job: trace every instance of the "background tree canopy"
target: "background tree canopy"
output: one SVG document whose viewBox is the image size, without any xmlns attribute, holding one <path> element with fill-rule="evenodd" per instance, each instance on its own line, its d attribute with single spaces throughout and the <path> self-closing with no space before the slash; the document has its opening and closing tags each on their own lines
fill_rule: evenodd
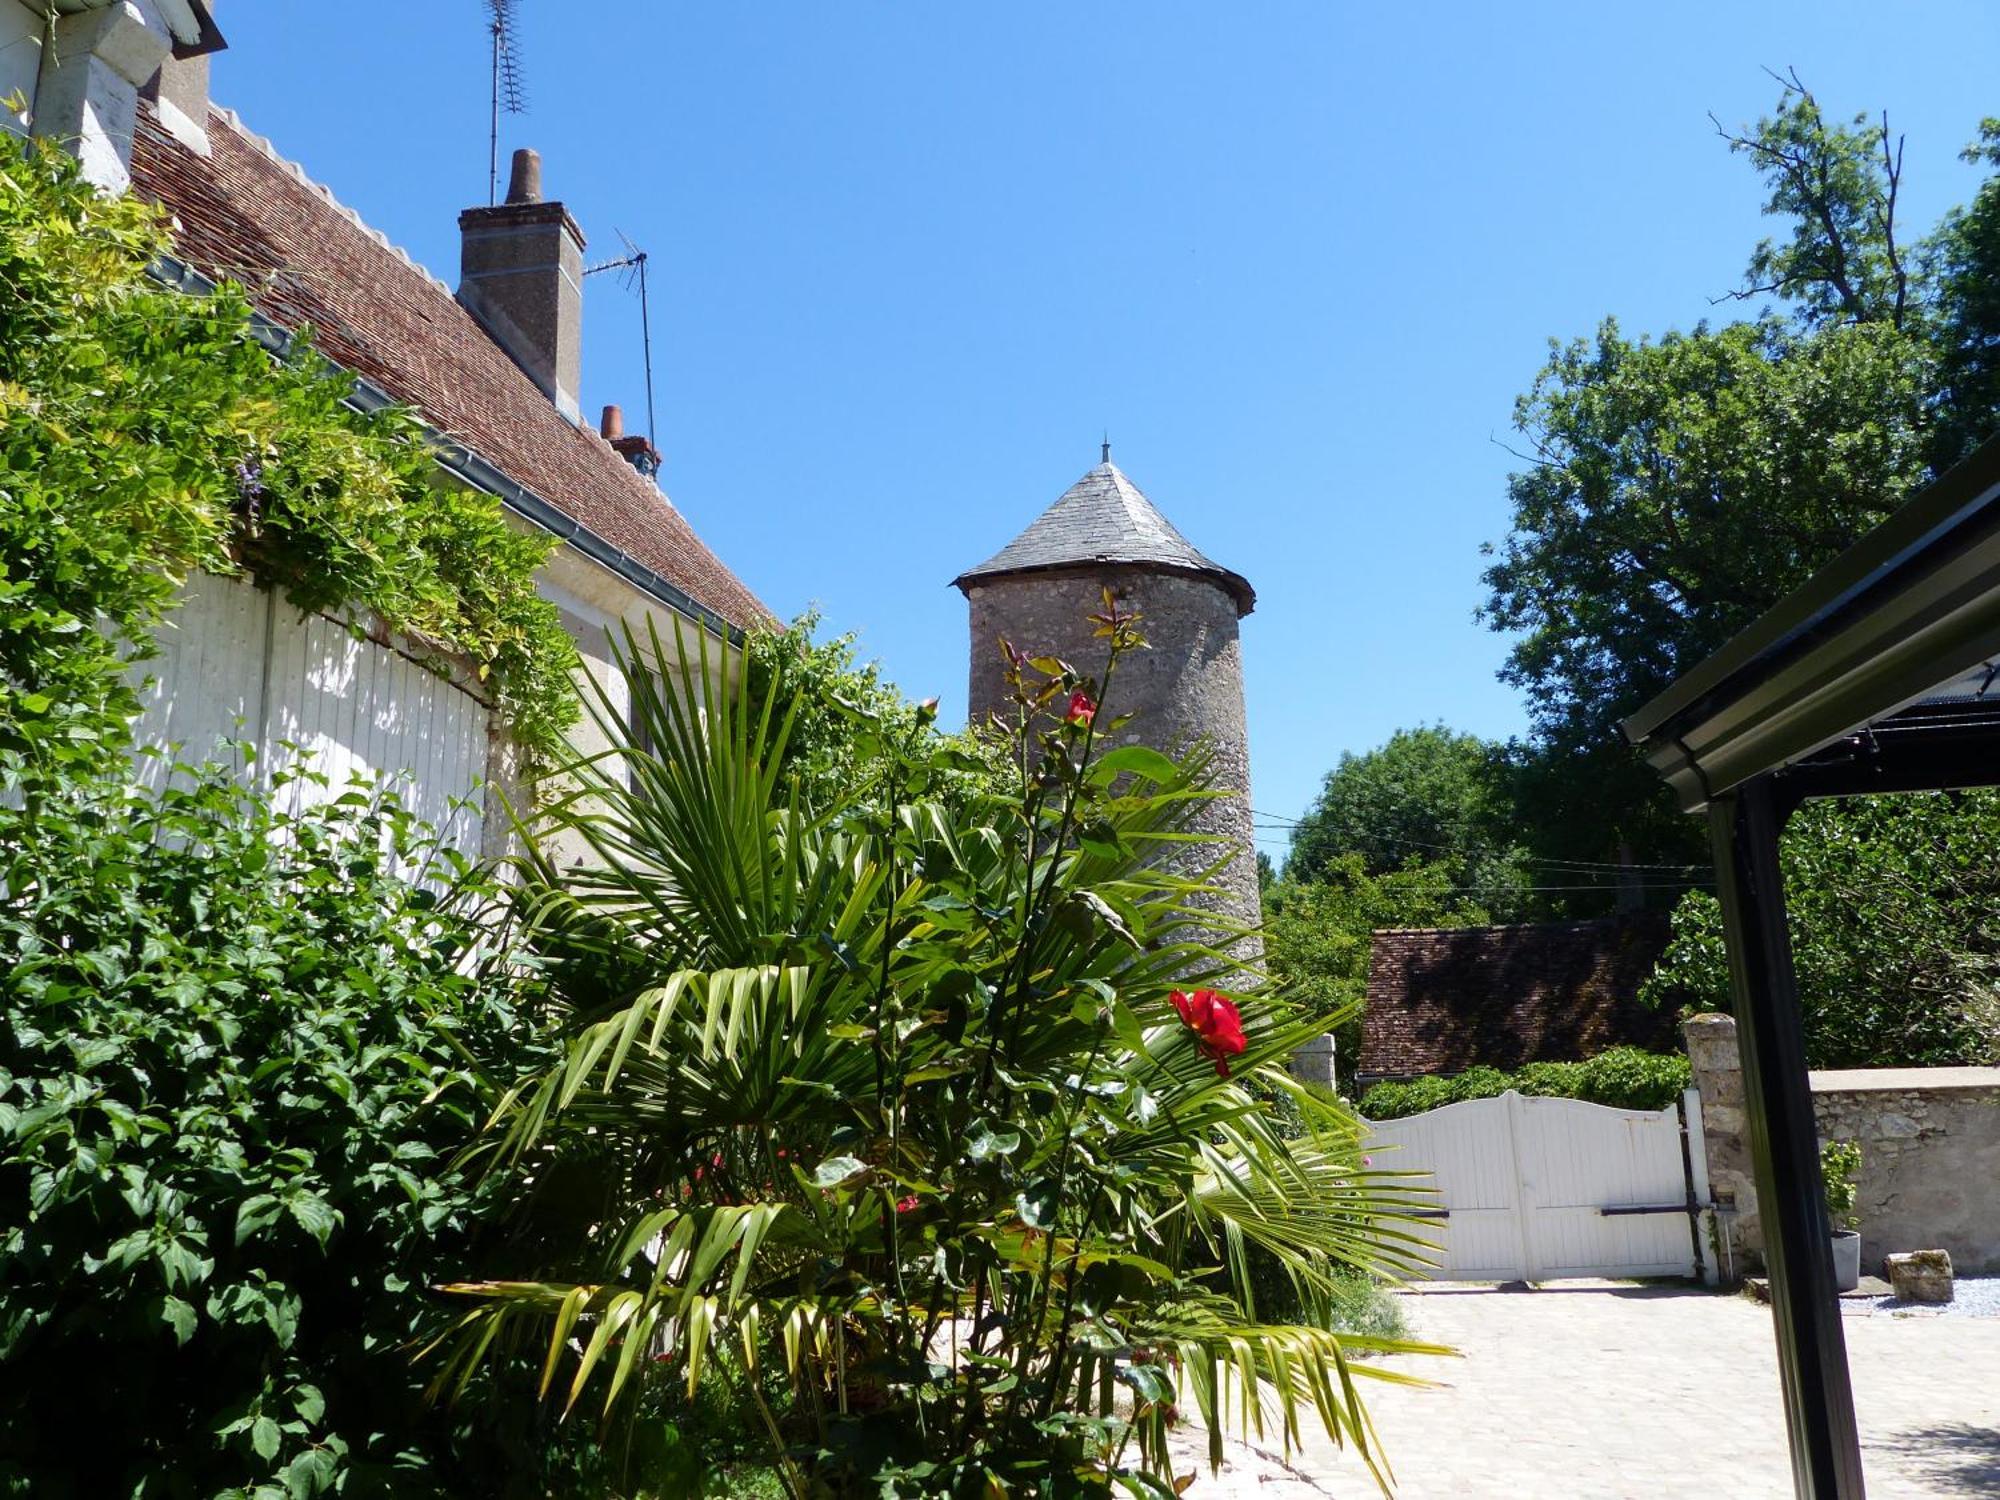
<svg viewBox="0 0 2000 1500">
<path fill-rule="evenodd" d="M 1357 994 L 1365 981 L 1367 928 L 1604 914 L 1618 895 L 1678 907 L 1675 944 L 1652 991 L 1663 1004 L 1727 1005 L 1727 988 L 1701 821 L 1682 815 L 1617 725 L 2000 427 L 2000 175 L 1924 234 L 1897 220 L 1903 146 L 1885 117 L 1830 118 L 1796 75 L 1789 75 L 1770 117 L 1718 136 L 1760 176 L 1776 231 L 1751 249 L 1742 286 L 1724 297 L 1751 305 L 1748 319 L 1635 338 L 1608 318 L 1590 337 L 1550 341 L 1548 357 L 1514 411 L 1523 465 L 1509 478 L 1510 528 L 1489 554 L 1481 616 L 1514 639 L 1501 675 L 1528 699 L 1530 735 L 1504 748 L 1435 727 L 1401 731 L 1374 752 L 1344 755 L 1293 834 L 1291 856 L 1271 898 L 1270 959 L 1281 975 Z M 2000 800 L 1984 795 L 1813 807 L 1786 834 L 1785 861 L 1816 1064 L 1963 1061 L 1991 1045 L 1994 849 L 2000 846 Z M 1987 119 L 1964 158 L 2000 168 L 2000 120 Z"/>
<path fill-rule="evenodd" d="M 1491 891 L 1525 883 L 1517 860 L 1516 833 L 1507 794 L 1504 748 L 1439 725 L 1398 731 L 1383 746 L 1360 755 L 1347 753 L 1326 777 L 1319 797 L 1293 831 L 1287 873 L 1295 881 L 1323 881 L 1353 855 L 1364 874 L 1374 878 L 1416 863 L 1435 866 L 1451 885 Z"/>
</svg>

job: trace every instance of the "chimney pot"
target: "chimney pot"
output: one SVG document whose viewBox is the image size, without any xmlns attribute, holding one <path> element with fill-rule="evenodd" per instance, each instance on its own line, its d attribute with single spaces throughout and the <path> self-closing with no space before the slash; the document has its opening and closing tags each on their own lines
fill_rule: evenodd
<svg viewBox="0 0 2000 1500">
<path fill-rule="evenodd" d="M 537 150 L 523 147 L 513 153 L 509 187 L 505 202 L 509 204 L 528 204 L 542 202 L 541 175 L 541 162 Z"/>
<path fill-rule="evenodd" d="M 600 425 L 600 434 L 606 441 L 615 442 L 623 437 L 624 433 L 621 407 L 615 404 L 608 404 L 603 407 Z"/>
</svg>

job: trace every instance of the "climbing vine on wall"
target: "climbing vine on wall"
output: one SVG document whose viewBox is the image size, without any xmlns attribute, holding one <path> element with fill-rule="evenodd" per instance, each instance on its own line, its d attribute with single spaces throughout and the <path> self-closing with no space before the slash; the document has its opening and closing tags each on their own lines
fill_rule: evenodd
<svg viewBox="0 0 2000 1500">
<path fill-rule="evenodd" d="M 452 487 L 432 460 L 416 417 L 403 409 L 364 413 L 343 404 L 351 379 L 328 368 L 305 337 L 280 361 L 249 337 L 250 305 L 236 287 L 194 296 L 159 284 L 147 270 L 172 244 L 159 211 L 135 200 L 99 197 L 62 151 L 40 140 L 10 140 L 0 147 L 0 781 L 79 773 L 122 751 L 136 702 L 125 664 L 149 651 L 153 631 L 192 572 L 249 573 L 305 609 L 369 608 L 393 628 L 470 661 L 520 743 L 532 753 L 553 748 L 575 716 L 572 642 L 532 581 L 555 539 L 514 530 L 492 497 Z"/>
</svg>

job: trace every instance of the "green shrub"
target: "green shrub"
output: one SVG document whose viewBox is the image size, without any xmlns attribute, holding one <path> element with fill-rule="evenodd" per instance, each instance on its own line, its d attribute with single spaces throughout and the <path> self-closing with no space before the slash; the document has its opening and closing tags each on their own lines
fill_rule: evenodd
<svg viewBox="0 0 2000 1500">
<path fill-rule="evenodd" d="M 533 580 L 555 541 L 512 528 L 493 497 L 453 488 L 443 478 L 411 413 L 395 409 L 365 414 L 343 404 L 353 380 L 330 371 L 303 339 L 291 358 L 276 361 L 249 334 L 249 304 L 236 288 L 193 296 L 155 282 L 147 267 L 172 246 L 160 212 L 133 197 L 105 198 L 81 178 L 73 158 L 47 141 L 0 136 L 0 781 L 58 779 L 105 766 L 125 749 L 125 722 L 136 707 L 125 661 L 150 652 L 153 628 L 176 601 L 179 580 L 197 570 L 250 574 L 306 609 L 372 608 L 394 628 L 471 660 L 524 747 L 551 752 L 576 714 L 573 644 Z"/>
<path fill-rule="evenodd" d="M 1495 1097 L 1507 1091 L 1513 1085 L 1510 1075 L 1489 1066 L 1480 1065 L 1469 1069 L 1452 1079 L 1450 1093 L 1452 1102 Z"/>
<path fill-rule="evenodd" d="M 1402 1118 L 1466 1100 L 1495 1096 L 1510 1089 L 1526 1095 L 1575 1098 L 1609 1106 L 1639 1110 L 1662 1110 L 1677 1101 L 1692 1082 L 1691 1066 L 1684 1054 L 1653 1054 L 1630 1046 L 1618 1046 L 1583 1062 L 1541 1062 L 1529 1064 L 1513 1075 L 1483 1065 L 1454 1076 L 1430 1076 L 1402 1082 L 1383 1082 L 1370 1087 L 1360 1102 L 1361 1114 L 1375 1120 Z"/>
<path fill-rule="evenodd" d="M 1399 1339 L 1407 1335 L 1408 1329 L 1400 1303 L 1374 1278 L 1361 1275 L 1344 1275 L 1335 1279 L 1329 1303 L 1329 1326 L 1336 1330 L 1370 1338 Z"/>
<path fill-rule="evenodd" d="M 1514 1075 L 1514 1087 L 1524 1095 L 1546 1097 L 1582 1097 L 1582 1064 L 1571 1062 L 1539 1062 L 1526 1065 Z"/>
<path fill-rule="evenodd" d="M 1579 1085 L 1575 1097 L 1606 1105 L 1639 1110 L 1660 1110 L 1676 1102 L 1692 1082 L 1691 1066 L 1685 1055 L 1678 1053 L 1653 1054 L 1632 1046 L 1619 1046 L 1581 1063 Z"/>
<path fill-rule="evenodd" d="M 448 1164 L 491 1106 L 485 1068 L 510 1072 L 543 1055 L 505 977 L 471 960 L 484 928 L 468 906 L 405 881 L 397 870 L 434 852 L 393 798 L 354 791 L 322 811 L 284 816 L 213 768 L 150 799 L 124 787 L 91 784 L 36 799 L 32 812 L 0 809 L 0 1384 L 0 1492 L 43 1497 L 501 1493 L 536 1467 L 534 1406 L 510 1415 L 498 1385 L 484 1388 L 491 1404 L 462 1417 L 431 1412 L 405 1347 L 437 1314 L 426 1287 L 469 1256 L 481 1195 Z M 463 874 L 443 858 L 428 866 L 436 879 Z"/>
<path fill-rule="evenodd" d="M 567 1055 L 495 1115 L 495 1143 L 530 1203 L 563 1178 L 579 1211 L 545 1216 L 550 1239 L 500 1277 L 470 1275 L 449 1285 L 468 1311 L 442 1365 L 452 1379 L 512 1342 L 540 1348 L 555 1376 L 551 1400 L 623 1424 L 665 1385 L 746 1390 L 788 1494 L 797 1500 L 1176 1493 L 1167 1429 L 1177 1408 L 1221 1435 L 1234 1412 L 1260 1408 L 1289 1445 L 1311 1420 L 1379 1466 L 1350 1356 L 1396 1345 L 1307 1318 L 1274 1322 L 1256 1284 L 1288 1283 L 1306 1307 L 1351 1271 L 1407 1272 L 1424 1255 L 1417 1192 L 1361 1160 L 1358 1124 L 1343 1102 L 1292 1077 L 1287 1060 L 1323 1023 L 1272 985 L 1255 984 L 1217 947 L 1199 883 L 1159 863 L 1203 798 L 1205 763 L 1127 744 L 1100 754 L 1117 659 L 1141 642 L 1108 590 L 1096 622 L 1108 656 L 1099 680 L 1047 656 L 1012 662 L 1020 718 L 1055 709 L 1020 743 L 1006 794 L 966 783 L 964 756 L 916 719 L 859 725 L 855 774 L 787 775 L 789 718 L 772 682 L 636 678 L 632 705 L 596 704 L 617 756 L 563 767 L 589 800 L 555 805 L 548 821 L 592 839 L 605 860 L 577 869 L 531 834 L 515 907 L 553 988 L 568 1002 Z M 774 1373 L 792 1399 L 757 1399 Z M 1261 1101 L 1281 1092 L 1294 1106 L 1282 1118 Z"/>
<path fill-rule="evenodd" d="M 1862 1164 L 1862 1150 L 1856 1142 L 1833 1140 L 1821 1144 L 1819 1159 L 1825 1202 L 1831 1227 L 1835 1230 L 1854 1230 L 1859 1226 L 1856 1208 L 1858 1193 L 1857 1177 Z"/>
</svg>

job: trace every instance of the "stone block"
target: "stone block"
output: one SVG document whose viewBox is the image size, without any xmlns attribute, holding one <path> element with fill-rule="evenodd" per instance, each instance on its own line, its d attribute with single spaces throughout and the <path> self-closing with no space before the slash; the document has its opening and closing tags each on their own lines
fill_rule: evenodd
<svg viewBox="0 0 2000 1500">
<path fill-rule="evenodd" d="M 1928 1303 L 1947 1303 L 1953 1300 L 1954 1292 L 1952 1262 L 1948 1252 L 1940 1248 L 1913 1252 L 1889 1254 L 1885 1260 L 1886 1275 L 1895 1296 L 1903 1300 Z"/>
</svg>

